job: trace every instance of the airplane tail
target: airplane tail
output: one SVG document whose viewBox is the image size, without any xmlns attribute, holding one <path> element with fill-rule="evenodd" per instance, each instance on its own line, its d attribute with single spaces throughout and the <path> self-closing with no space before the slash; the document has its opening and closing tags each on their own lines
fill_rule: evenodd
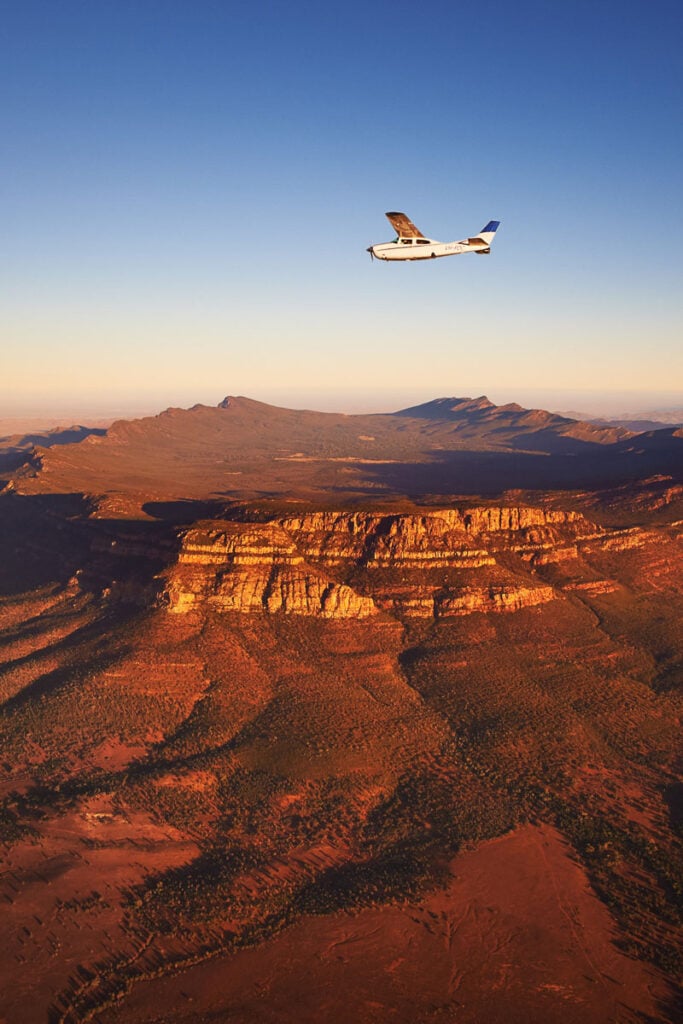
<svg viewBox="0 0 683 1024">
<path fill-rule="evenodd" d="M 487 248 L 475 250 L 482 254 L 490 253 L 490 247 L 500 223 L 499 221 L 489 221 L 486 226 L 482 229 L 478 235 L 468 240 L 470 244 L 485 244 Z"/>
</svg>

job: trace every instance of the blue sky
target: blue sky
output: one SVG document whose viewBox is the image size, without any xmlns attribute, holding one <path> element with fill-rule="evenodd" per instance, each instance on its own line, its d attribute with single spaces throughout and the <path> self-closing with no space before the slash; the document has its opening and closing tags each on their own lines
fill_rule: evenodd
<svg viewBox="0 0 683 1024">
<path fill-rule="evenodd" d="M 234 3 L 205 0 L 64 0 L 42 3 L 4 4 L 0 38 L 2 248 L 0 252 L 0 412 L 62 406 L 161 408 L 240 393 L 265 400 L 340 409 L 483 391 L 494 397 L 562 407 L 570 393 L 611 394 L 615 404 L 683 395 L 681 40 L 683 9 L 674 2 L 450 2 Z M 404 209 L 426 234 L 443 239 L 464 238 L 494 218 L 502 222 L 492 255 L 403 265 L 371 264 L 364 248 L 393 236 L 383 212 Z"/>
</svg>

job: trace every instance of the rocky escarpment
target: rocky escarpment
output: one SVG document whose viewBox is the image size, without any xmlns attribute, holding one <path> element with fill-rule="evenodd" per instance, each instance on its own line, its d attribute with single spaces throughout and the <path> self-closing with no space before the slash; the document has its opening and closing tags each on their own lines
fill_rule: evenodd
<svg viewBox="0 0 683 1024">
<path fill-rule="evenodd" d="M 602 536 L 603 532 L 578 512 L 519 506 L 507 507 L 492 506 L 439 510 L 423 514 L 388 515 L 346 512 L 319 512 L 279 519 L 279 523 L 296 541 L 297 547 L 304 555 L 330 566 L 358 563 L 370 569 L 398 565 L 404 568 L 431 568 L 446 565 L 453 568 L 476 568 L 495 564 L 495 551 L 514 552 L 529 560 L 539 557 L 563 557 L 576 552 L 577 542 Z"/>
<path fill-rule="evenodd" d="M 287 532 L 275 523 L 242 525 L 225 521 L 192 529 L 186 534 L 168 590 L 169 604 L 172 611 L 183 612 L 202 605 L 223 611 L 267 611 L 342 618 L 364 618 L 376 613 L 377 609 L 371 598 L 362 596 L 345 584 L 331 580 L 305 561 Z"/>
<path fill-rule="evenodd" d="M 382 612 L 410 617 L 446 617 L 481 612 L 507 612 L 552 601 L 558 595 L 553 586 L 535 576 L 533 565 L 577 557 L 579 545 L 603 540 L 605 532 L 576 512 L 527 507 L 490 506 L 400 514 L 325 511 L 273 518 L 267 522 L 212 521 L 196 525 L 184 534 L 177 562 L 169 573 L 166 591 L 170 610 L 178 613 L 200 608 L 237 612 L 259 612 L 342 618 L 365 618 Z"/>
</svg>

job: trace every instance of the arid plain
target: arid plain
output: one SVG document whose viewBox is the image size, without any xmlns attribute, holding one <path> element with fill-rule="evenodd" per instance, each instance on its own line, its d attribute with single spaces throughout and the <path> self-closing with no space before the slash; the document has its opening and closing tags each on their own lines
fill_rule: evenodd
<svg viewBox="0 0 683 1024">
<path fill-rule="evenodd" d="M 89 432 L 81 428 L 7 440 L 0 448 L 0 699 L 2 879 L 0 1020 L 7 1024 L 199 1024 L 203 1022 L 346 1024 L 575 1024 L 680 1020 L 683 941 L 683 795 L 679 742 L 683 669 L 683 430 L 671 426 L 639 433 L 479 399 L 442 399 L 391 415 L 337 415 L 277 408 L 232 397 L 215 408 L 196 406 Z"/>
</svg>

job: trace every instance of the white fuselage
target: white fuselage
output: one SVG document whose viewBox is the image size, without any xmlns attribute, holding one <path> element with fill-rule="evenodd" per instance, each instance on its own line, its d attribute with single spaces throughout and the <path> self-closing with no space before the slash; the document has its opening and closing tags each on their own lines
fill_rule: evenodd
<svg viewBox="0 0 683 1024">
<path fill-rule="evenodd" d="M 460 254 L 470 252 L 485 251 L 489 249 L 490 244 L 483 240 L 475 242 L 462 241 L 458 242 L 443 242 L 422 238 L 400 238 L 392 242 L 379 244 L 369 247 L 368 251 L 376 258 L 384 260 L 411 260 L 428 259 Z"/>
</svg>

